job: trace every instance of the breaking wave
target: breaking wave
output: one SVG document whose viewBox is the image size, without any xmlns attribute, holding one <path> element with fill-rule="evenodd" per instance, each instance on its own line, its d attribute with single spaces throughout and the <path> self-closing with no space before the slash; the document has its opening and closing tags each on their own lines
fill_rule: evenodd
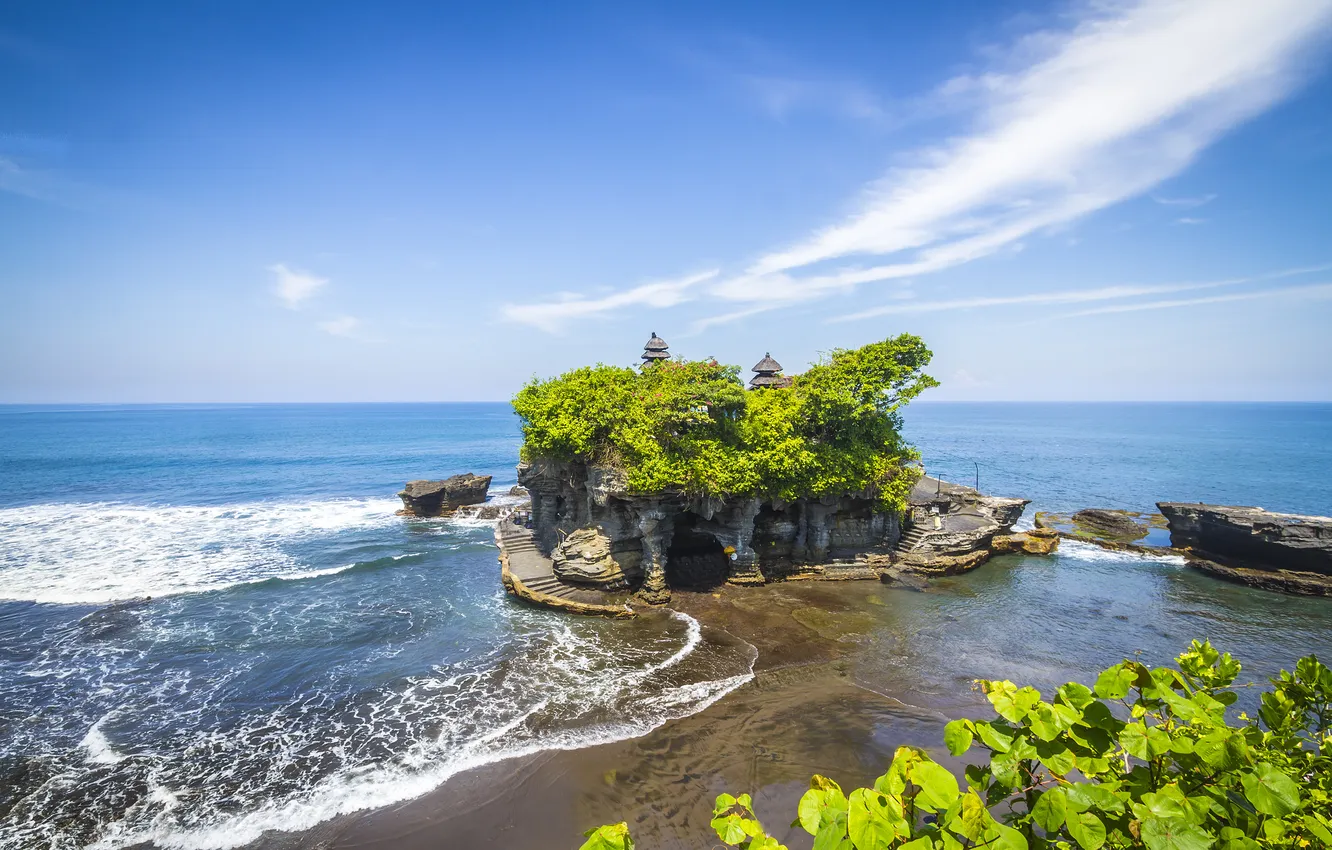
<svg viewBox="0 0 1332 850">
<path fill-rule="evenodd" d="M 0 599 L 66 604 L 99 604 L 127 599 L 203 592 L 274 579 L 302 579 L 341 572 L 354 565 L 313 568 L 288 550 L 292 543 L 353 530 L 371 529 L 398 521 L 393 514 L 398 502 L 387 499 L 341 499 L 290 503 L 258 503 L 217 506 L 148 506 L 117 504 L 46 504 L 0 509 Z"/>
<path fill-rule="evenodd" d="M 361 692 L 338 694 L 335 687 L 297 694 L 284 704 L 218 721 L 239 670 L 216 681 L 187 679 L 162 684 L 151 691 L 117 697 L 123 704 L 97 718 L 74 748 L 64 752 L 48 750 L 40 759 L 45 782 L 27 790 L 0 825 L 0 844 L 7 847 L 90 847 L 114 850 L 150 841 L 161 847 L 220 850 L 241 846 L 269 831 L 298 831 L 333 817 L 420 797 L 460 772 L 500 760 L 550 750 L 569 750 L 640 736 L 670 720 L 702 710 L 752 678 L 753 647 L 705 634 L 696 620 L 683 614 L 626 624 L 580 621 L 558 622 L 543 614 L 507 608 L 517 630 L 508 645 Z"/>
</svg>

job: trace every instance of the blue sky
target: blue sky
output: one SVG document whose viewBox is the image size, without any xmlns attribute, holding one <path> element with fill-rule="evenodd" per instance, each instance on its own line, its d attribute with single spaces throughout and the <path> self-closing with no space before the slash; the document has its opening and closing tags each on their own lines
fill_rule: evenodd
<svg viewBox="0 0 1332 850">
<path fill-rule="evenodd" d="M 48 0 L 0 10 L 0 402 L 384 401 L 505 399 L 525 380 L 593 361 L 632 363 L 652 330 L 678 353 L 750 366 L 769 351 L 794 372 L 825 351 L 911 331 L 935 349 L 936 399 L 1332 399 L 1332 84 L 1328 64 L 1332 0 L 730 4 L 70 3 Z"/>
</svg>

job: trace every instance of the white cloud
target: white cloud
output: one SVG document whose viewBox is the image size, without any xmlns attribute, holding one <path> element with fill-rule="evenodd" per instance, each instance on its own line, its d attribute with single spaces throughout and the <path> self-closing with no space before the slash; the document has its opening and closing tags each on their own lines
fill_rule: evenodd
<svg viewBox="0 0 1332 850">
<path fill-rule="evenodd" d="M 1332 264 L 1286 269 L 1264 274 L 1211 281 L 1152 285 L 1120 285 L 1090 289 L 1078 289 L 1009 296 L 979 297 L 891 304 L 828 319 L 829 323 L 853 321 L 894 314 L 913 314 L 1018 305 L 1073 304 L 1227 287 L 1273 280 L 1328 270 Z M 1111 307 L 1105 311 L 1122 309 Z"/>
<path fill-rule="evenodd" d="M 1033 233 L 1054 227 L 1152 189 L 1190 164 L 1199 152 L 1228 130 L 1273 105 L 1295 86 L 1300 53 L 1332 19 L 1332 0 L 1143 0 L 1132 4 L 1103 4 L 1069 31 L 1026 41 L 1044 46 L 1044 56 L 1016 71 L 986 74 L 977 86 L 983 103 L 974 131 L 918 156 L 921 165 L 893 172 L 873 188 L 862 210 L 845 221 L 758 259 L 745 274 L 714 287 L 717 296 L 738 301 L 804 300 L 870 282 L 936 271 L 990 254 Z M 798 275 L 800 271 L 835 260 L 869 256 L 898 257 L 875 267 L 843 269 L 831 274 Z"/>
<path fill-rule="evenodd" d="M 319 277 L 308 272 L 290 268 L 283 262 L 268 267 L 275 277 L 275 292 L 289 309 L 296 309 L 328 283 L 328 279 Z"/>
<path fill-rule="evenodd" d="M 352 337 L 361 324 L 360 320 L 351 316 L 343 316 L 318 323 L 320 328 L 331 335 L 347 337 Z"/>
<path fill-rule="evenodd" d="M 679 279 L 659 281 L 643 284 L 628 290 L 597 298 L 591 298 L 566 292 L 559 300 L 524 304 L 505 304 L 502 309 L 502 316 L 507 320 L 530 325 L 549 332 L 559 332 L 572 320 L 604 316 L 616 310 L 632 306 L 646 306 L 656 308 L 670 307 L 692 298 L 689 289 L 718 275 L 718 270 L 713 269 Z"/>
<path fill-rule="evenodd" d="M 1255 291 L 1190 299 L 1162 300 L 1123 305 L 1112 305 L 1065 314 L 1056 318 L 1072 318 L 1112 313 L 1134 312 L 1238 301 L 1296 296 L 1302 299 L 1318 299 L 1332 297 L 1332 283 L 1320 283 Z"/>
<path fill-rule="evenodd" d="M 1206 223 L 1207 219 L 1196 217 L 1181 217 L 1175 220 L 1175 224 L 1188 225 L 1196 225 Z"/>
<path fill-rule="evenodd" d="M 1213 193 L 1194 197 L 1177 197 L 1173 198 L 1157 196 L 1153 196 L 1153 200 L 1157 203 L 1162 205 L 1175 207 L 1192 208 L 1204 205 L 1216 199 L 1217 195 Z"/>
</svg>

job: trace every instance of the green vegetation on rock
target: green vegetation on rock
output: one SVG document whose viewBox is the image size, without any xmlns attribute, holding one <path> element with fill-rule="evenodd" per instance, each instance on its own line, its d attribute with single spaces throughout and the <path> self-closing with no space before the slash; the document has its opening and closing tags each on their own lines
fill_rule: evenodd
<svg viewBox="0 0 1332 850">
<path fill-rule="evenodd" d="M 1001 850 L 1137 848 L 1152 850 L 1245 850 L 1332 847 L 1332 672 L 1312 655 L 1299 660 L 1293 673 L 1283 671 L 1260 697 L 1259 717 L 1238 716 L 1239 726 L 1229 724 L 1226 714 L 1238 697 L 1234 684 L 1241 665 L 1206 642 L 1194 642 L 1173 667 L 1150 668 L 1128 659 L 1100 673 L 1093 686 L 1065 683 L 1048 702 L 1039 691 L 1004 681 L 979 682 L 997 715 L 992 721 L 956 720 L 945 726 L 944 743 L 954 757 L 978 748 L 987 755 L 987 763 L 966 767 L 964 784 L 920 749 L 902 746 L 875 785 L 846 793 L 831 779 L 816 775 L 799 804 L 796 823 L 814 836 L 814 850 L 949 850 L 985 847 Z M 755 850 L 785 850 L 756 818 L 749 795 L 717 797 L 711 824 L 724 844 Z M 583 850 L 632 850 L 633 844 L 625 823 L 589 830 Z"/>
<path fill-rule="evenodd" d="M 900 407 L 938 382 L 924 373 L 932 354 L 917 336 L 902 335 L 857 349 L 833 351 L 786 387 L 746 392 L 737 367 L 706 361 L 664 361 L 636 369 L 602 365 L 576 369 L 553 379 L 531 381 L 512 401 L 524 425 L 523 460 L 580 461 L 623 471 L 629 489 L 638 493 L 673 491 L 695 496 L 755 495 L 788 500 L 868 491 L 877 495 L 884 509 L 901 510 L 918 473 L 910 463 L 919 455 L 900 438 Z"/>
</svg>

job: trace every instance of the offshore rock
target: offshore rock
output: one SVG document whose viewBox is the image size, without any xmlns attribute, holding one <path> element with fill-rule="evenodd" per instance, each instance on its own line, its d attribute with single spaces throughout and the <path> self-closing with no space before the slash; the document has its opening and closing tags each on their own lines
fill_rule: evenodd
<svg viewBox="0 0 1332 850">
<path fill-rule="evenodd" d="M 1161 502 L 1157 507 L 1168 521 L 1173 546 L 1187 549 L 1191 565 L 1215 575 L 1255 586 L 1308 595 L 1332 596 L 1332 518 L 1276 513 L 1253 507 Z"/>
<path fill-rule="evenodd" d="M 492 476 L 478 476 L 468 473 L 442 480 L 416 480 L 408 482 L 398 496 L 402 499 L 404 507 L 398 514 L 420 517 L 436 517 L 449 515 L 462 506 L 485 502 Z"/>
<path fill-rule="evenodd" d="M 1072 521 L 1092 535 L 1117 539 L 1123 542 L 1132 542 L 1146 536 L 1150 531 L 1150 526 L 1139 518 L 1137 514 L 1119 510 L 1089 508 L 1076 512 L 1072 517 Z"/>
<path fill-rule="evenodd" d="M 1021 553 L 1037 555 L 1050 555 L 1058 549 L 1059 533 L 1052 529 L 1036 528 L 1028 531 L 1005 535 L 996 534 L 991 543 L 991 554 L 1016 554 Z"/>
<path fill-rule="evenodd" d="M 615 552 L 610 538 L 597 528 L 582 528 L 571 532 L 552 552 L 553 573 L 561 580 L 578 584 L 592 585 L 608 589 L 616 589 L 629 586 L 631 578 L 637 578 L 641 572 L 639 568 L 639 553 L 631 549 Z"/>
</svg>

